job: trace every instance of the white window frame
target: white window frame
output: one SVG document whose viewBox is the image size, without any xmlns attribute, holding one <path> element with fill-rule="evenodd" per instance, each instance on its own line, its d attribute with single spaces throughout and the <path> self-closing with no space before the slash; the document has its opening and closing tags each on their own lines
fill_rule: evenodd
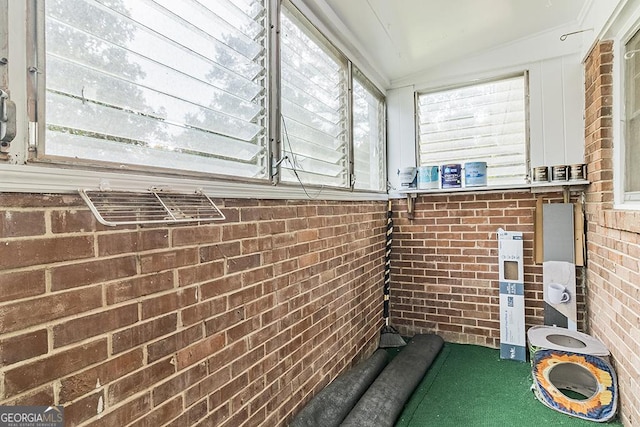
<svg viewBox="0 0 640 427">
<path fill-rule="evenodd" d="M 353 173 L 350 154 L 352 143 L 351 135 L 352 127 L 349 122 L 349 115 L 351 108 L 351 93 L 350 89 L 352 78 L 351 68 L 349 59 L 291 2 L 284 0 L 281 5 L 281 12 L 290 15 L 289 19 L 300 32 L 324 54 L 326 59 L 339 66 L 333 77 L 341 81 L 343 91 L 338 90 L 339 94 L 335 99 L 340 106 L 330 113 L 335 113 L 338 120 L 335 124 L 338 131 L 341 123 L 349 128 L 347 134 L 343 136 L 335 135 L 332 141 L 341 143 L 337 150 L 331 151 L 333 156 L 339 155 L 341 151 L 345 151 L 345 157 L 337 159 L 338 166 L 343 166 L 335 179 L 340 180 L 347 186 L 354 188 L 351 184 Z M 281 126 L 279 155 L 285 160 L 281 164 L 279 177 L 281 183 L 290 185 L 315 186 L 303 176 L 307 172 L 304 167 L 304 161 L 324 163 L 322 158 L 315 158 L 311 144 L 304 143 L 300 147 L 290 141 L 295 138 L 294 126 L 308 129 L 312 132 L 328 137 L 321 129 L 308 121 L 297 122 L 291 118 L 287 116 L 295 110 L 287 111 L 281 104 Z M 280 81 L 281 94 L 285 93 L 284 89 L 283 68 L 284 60 L 281 56 Z M 320 177 L 332 180 L 328 170 L 323 173 L 319 171 Z M 322 105 L 318 98 L 313 97 L 313 105 Z M 294 74 L 306 67 L 292 67 Z M 303 147 L 311 150 L 308 156 L 300 151 L 305 151 Z M 305 93 L 305 88 L 292 89 L 301 93 Z M 281 22 L 281 35 L 287 32 Z M 326 162 L 329 169 L 337 164 Z M 314 118 L 324 119 L 321 114 L 317 114 Z M 285 97 L 279 96 L 280 102 L 283 103 Z M 296 82 L 289 84 L 292 88 L 296 87 Z M 311 176 L 316 169 L 312 167 Z M 286 44 L 281 41 L 281 48 Z M 319 186 L 324 189 L 324 184 Z"/>
<path fill-rule="evenodd" d="M 524 85 L 524 123 L 525 141 L 523 142 L 524 160 L 524 174 L 521 182 L 503 183 L 497 183 L 493 184 L 489 181 L 487 186 L 481 187 L 469 187 L 461 186 L 467 191 L 476 191 L 485 188 L 504 188 L 525 186 L 529 186 L 531 181 L 530 172 L 531 155 L 530 150 L 530 119 L 529 96 L 529 73 L 526 69 L 522 71 L 514 72 L 457 84 L 441 87 L 437 87 L 416 91 L 414 95 L 415 113 L 415 125 L 416 139 L 415 144 L 417 164 L 419 166 L 425 164 L 441 166 L 441 164 L 431 162 L 427 159 L 421 159 L 420 152 L 420 123 L 419 108 L 418 104 L 420 95 L 425 94 L 443 92 L 449 90 L 475 86 L 487 83 L 496 82 L 522 76 Z M 446 163 L 460 163 L 464 168 L 465 158 Z M 478 160 L 472 159 L 467 160 L 471 162 Z"/>
<path fill-rule="evenodd" d="M 354 82 L 358 79 L 357 74 L 362 81 L 358 83 L 368 94 L 375 98 L 382 103 L 380 113 L 381 117 L 379 122 L 377 122 L 378 128 L 377 136 L 383 138 L 377 141 L 376 147 L 369 147 L 370 159 L 377 161 L 381 173 L 379 190 L 384 190 L 387 185 L 385 172 L 387 168 L 386 161 L 386 106 L 385 97 L 361 71 L 354 66 L 351 71 L 352 99 L 351 103 L 352 121 L 350 127 L 352 131 L 352 143 L 351 143 L 354 174 L 352 178 L 352 185 L 357 186 L 359 182 L 358 173 L 356 169 L 356 159 L 355 132 L 354 128 L 355 120 L 354 116 L 355 110 L 355 104 L 353 100 L 355 92 L 353 88 Z M 371 158 L 372 154 L 376 152 L 376 150 L 380 153 L 378 158 Z M 374 163 L 370 161 L 369 166 L 370 172 L 374 167 Z"/>
<path fill-rule="evenodd" d="M 100 168 L 74 165 L 69 163 L 56 163 L 36 161 L 28 158 L 37 140 L 37 124 L 27 114 L 28 97 L 27 90 L 31 76 L 37 76 L 42 72 L 34 65 L 36 52 L 32 49 L 17 55 L 14 47 L 12 61 L 13 75 L 18 77 L 12 80 L 12 88 L 18 111 L 18 135 L 11 145 L 8 160 L 0 162 L 0 173 L 3 177 L 0 183 L 0 192 L 75 193 L 81 188 L 108 188 L 135 191 L 146 190 L 151 187 L 159 187 L 179 191 L 192 191 L 198 189 L 213 197 L 295 199 L 317 198 L 335 200 L 383 200 L 388 197 L 385 191 L 367 190 L 355 190 L 351 188 L 325 187 L 311 194 L 299 186 L 274 185 L 276 182 L 252 182 L 246 179 L 237 180 L 229 176 L 200 176 L 196 174 L 177 174 L 164 171 L 142 172 L 137 170 Z M 9 2 L 9 33 L 17 35 L 12 40 L 12 46 L 24 47 L 30 45 L 26 38 L 33 37 L 27 29 L 34 27 L 30 19 L 38 0 L 26 2 Z M 267 0 L 272 24 L 271 34 L 276 34 L 280 4 L 280 0 Z M 271 128 L 270 140 L 272 153 L 278 153 L 272 146 L 278 143 Z M 272 94 L 268 105 L 274 112 L 278 105 Z M 305 15 L 314 23 L 317 19 L 304 10 Z M 278 85 L 271 78 L 270 91 Z M 277 113 L 270 115 L 270 128 L 276 120 L 271 120 Z M 277 44 L 273 37 L 270 46 L 272 50 Z M 272 157 L 272 170 L 278 160 Z M 325 33 L 331 42 L 334 35 Z M 31 70 L 30 74 L 23 71 L 27 68 Z"/>
<path fill-rule="evenodd" d="M 613 97 L 614 101 L 612 106 L 613 146 L 613 179 L 614 209 L 635 210 L 640 210 L 640 199 L 628 199 L 625 189 L 625 171 L 626 167 L 625 150 L 626 137 L 625 104 L 625 61 L 624 57 L 627 43 L 640 29 L 640 4 L 636 9 L 625 15 L 626 19 L 624 23 L 619 23 L 617 33 L 613 40 Z M 639 51 L 636 55 L 640 55 Z"/>
<path fill-rule="evenodd" d="M 164 120 L 151 118 L 147 121 L 138 121 L 141 116 L 153 115 L 162 116 L 153 110 L 157 110 L 159 106 L 142 102 L 144 107 L 128 105 L 128 101 L 113 98 L 107 101 L 103 96 L 86 96 L 89 100 L 83 108 L 78 107 L 76 102 L 69 103 L 70 98 L 80 96 L 80 90 L 64 82 L 58 77 L 58 82 L 48 83 L 55 80 L 54 66 L 50 73 L 45 58 L 51 49 L 55 53 L 56 49 L 48 46 L 45 53 L 46 33 L 43 23 L 47 14 L 56 15 L 55 9 L 47 11 L 45 7 L 46 1 L 36 1 L 35 18 L 38 22 L 35 30 L 36 34 L 36 49 L 33 55 L 36 59 L 36 67 L 42 71 L 35 74 L 37 78 L 37 108 L 38 128 L 36 144 L 32 151 L 31 161 L 63 164 L 67 164 L 71 167 L 88 168 L 103 168 L 109 170 L 117 168 L 145 173 L 161 174 L 170 176 L 181 175 L 210 177 L 224 179 L 228 178 L 235 179 L 232 174 L 217 172 L 218 168 L 228 168 L 239 175 L 243 181 L 263 182 L 269 178 L 267 150 L 268 132 L 267 117 L 256 113 L 257 123 L 250 123 L 247 118 L 242 119 L 236 115 L 237 111 L 208 110 L 207 105 L 210 100 L 196 99 L 194 88 L 189 88 L 186 98 L 180 85 L 171 85 L 171 79 L 161 83 L 157 81 L 153 82 L 142 81 L 130 84 L 137 90 L 146 90 L 156 95 L 161 95 L 166 99 L 171 99 L 172 103 L 180 102 L 184 104 L 199 105 L 198 113 L 203 111 L 212 112 L 217 115 L 230 117 L 237 123 L 228 132 L 221 129 L 217 123 L 210 126 L 202 125 L 195 119 L 190 123 L 185 119 L 171 116 L 179 108 L 175 108 L 172 113 L 169 103 L 162 105 L 161 110 L 166 105 L 168 114 Z M 56 153 L 52 142 L 56 136 L 60 139 L 66 139 L 63 143 L 57 142 L 58 149 L 68 150 L 68 147 L 74 148 L 71 135 L 60 132 L 48 132 L 46 128 L 49 124 L 50 114 L 45 114 L 50 98 L 57 96 L 48 91 L 52 86 L 63 93 L 61 102 L 62 108 L 79 108 L 82 112 L 98 107 L 108 116 L 117 117 L 124 117 L 125 121 L 131 119 L 144 126 L 148 123 L 166 130 L 165 126 L 181 132 L 190 132 L 198 137 L 185 138 L 182 144 L 179 139 L 168 136 L 158 139 L 149 139 L 143 142 L 144 138 L 129 132 L 125 128 L 114 131 L 110 126 L 97 126 L 104 128 L 96 131 L 99 135 L 106 129 L 108 138 L 98 137 L 95 150 L 101 150 L 110 144 L 109 140 L 113 137 L 117 139 L 133 139 L 136 143 L 133 147 L 133 154 L 137 150 L 136 146 L 141 142 L 151 143 L 143 147 L 141 151 L 150 150 L 144 155 L 138 154 L 138 159 L 127 163 L 126 156 L 123 162 L 118 158 L 114 159 L 102 158 L 94 155 L 93 151 L 85 151 L 84 156 L 76 158 L 63 154 Z M 162 68 L 171 70 L 171 77 L 179 78 L 181 74 L 186 74 L 178 64 L 174 71 L 174 64 L 162 63 L 162 49 L 132 47 L 125 45 L 108 48 L 110 49 L 126 51 L 139 59 L 123 61 L 137 67 L 144 68 L 146 63 L 150 74 L 156 74 L 155 80 L 162 79 Z M 172 34 L 160 34 L 161 30 L 155 27 L 155 30 L 140 31 L 140 33 L 157 43 L 166 43 L 161 46 L 182 58 L 187 62 L 195 58 L 201 66 L 206 63 L 213 63 L 220 68 L 224 68 L 225 64 L 221 64 L 207 51 L 201 46 L 197 46 L 187 54 L 181 44 L 182 40 L 167 40 L 165 36 L 176 35 L 176 31 Z M 252 67 L 262 67 L 266 73 L 265 78 L 260 78 L 263 72 L 257 73 L 250 85 L 264 89 L 256 92 L 255 98 L 262 97 L 258 94 L 264 94 L 264 100 L 255 102 L 251 99 L 244 99 L 244 103 L 251 103 L 257 111 L 260 106 L 267 112 L 267 88 L 270 76 L 270 68 L 266 61 L 271 50 L 267 49 L 259 54 L 264 56 L 250 60 L 243 58 L 246 62 L 251 62 Z M 245 125 L 261 129 L 258 137 L 254 140 L 249 140 L 234 134 Z M 256 163 L 244 162 L 238 158 L 232 158 L 235 153 L 242 150 L 243 145 L 250 150 L 257 150 L 258 154 L 253 157 Z M 99 71 L 101 76 L 108 75 L 112 70 L 103 70 L 101 65 L 91 64 L 91 57 L 81 56 L 79 63 L 88 59 L 85 64 L 80 64 L 78 68 L 90 69 Z M 200 67 L 191 67 L 185 81 L 187 85 L 192 81 L 205 80 L 198 75 Z M 74 120 L 67 120 L 68 114 L 58 114 L 62 119 L 62 127 L 68 126 L 77 132 L 78 128 Z M 207 159 L 203 156 L 187 154 L 188 149 L 207 151 L 213 157 L 218 159 Z M 220 138 L 216 144 L 199 147 L 197 142 L 206 139 L 210 139 L 215 133 L 215 138 Z M 227 71 L 226 75 L 233 75 L 234 81 L 247 82 L 240 71 Z M 172 164 L 187 164 L 191 162 L 201 163 L 200 167 L 195 166 L 189 169 L 174 168 Z M 94 133 L 94 126 L 101 121 L 92 114 L 86 125 L 91 126 L 89 133 Z M 127 145 L 117 141 L 118 148 L 113 151 L 120 158 L 122 152 L 126 152 Z M 238 150 L 230 150 L 220 143 L 225 137 L 227 141 L 232 140 Z M 127 24 L 143 29 L 149 25 L 154 26 L 143 19 L 139 22 Z M 226 91 L 214 83 L 210 85 L 202 83 L 199 89 L 203 86 L 213 90 L 215 86 L 218 93 Z M 161 156 L 163 149 L 157 151 L 152 148 L 156 141 L 162 146 L 169 148 Z M 179 17 L 171 22 L 186 32 L 190 31 L 187 26 L 180 25 Z M 95 38 L 107 46 L 110 42 L 102 38 L 99 30 Z M 269 17 L 264 17 L 262 28 L 265 32 L 270 23 Z M 75 62 L 73 57 L 69 62 L 66 51 L 62 62 L 68 65 Z M 152 158 L 158 155 L 155 160 L 145 164 L 145 158 L 148 154 Z M 266 34 L 259 41 L 263 44 L 268 44 L 269 38 Z M 91 143 L 91 138 L 83 136 L 82 144 Z M 106 92 L 107 86 L 100 85 L 97 89 L 102 92 Z M 246 95 L 232 93 L 231 97 L 242 98 Z M 249 177 L 253 173 L 262 173 L 261 177 Z M 91 1 L 83 2 L 88 7 L 94 7 Z M 171 156 L 172 148 L 177 149 L 175 154 Z M 123 5 L 129 9 L 135 9 L 129 7 L 125 1 Z M 107 103 L 109 107 L 102 107 L 103 102 Z M 129 114 L 137 109 L 138 114 Z M 241 56 L 237 50 L 232 53 Z M 99 14 L 101 8 L 95 7 Z M 194 110 L 187 110 L 191 115 Z M 114 75 L 121 70 L 113 71 Z M 51 18 L 54 23 L 57 18 Z M 49 80 L 45 76 L 48 72 Z M 237 122 L 244 122 L 238 126 Z M 83 88 L 82 97 L 85 97 Z M 200 22 L 200 27 L 205 23 Z M 217 43 L 224 44 L 218 40 Z M 93 34 L 88 37 L 93 38 Z M 138 62 L 142 58 L 142 63 Z M 242 168 L 246 166 L 248 170 Z"/>
</svg>

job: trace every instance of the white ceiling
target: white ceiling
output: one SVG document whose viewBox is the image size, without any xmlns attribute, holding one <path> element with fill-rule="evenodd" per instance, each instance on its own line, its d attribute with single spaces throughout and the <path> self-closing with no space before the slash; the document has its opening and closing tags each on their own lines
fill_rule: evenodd
<svg viewBox="0 0 640 427">
<path fill-rule="evenodd" d="M 340 23 L 330 22 L 338 18 L 356 39 L 356 46 L 366 51 L 362 53 L 388 82 L 412 75 L 440 64 L 496 47 L 520 39 L 564 26 L 575 26 L 591 0 L 318 0 L 305 2 L 329 26 L 340 31 Z"/>
</svg>

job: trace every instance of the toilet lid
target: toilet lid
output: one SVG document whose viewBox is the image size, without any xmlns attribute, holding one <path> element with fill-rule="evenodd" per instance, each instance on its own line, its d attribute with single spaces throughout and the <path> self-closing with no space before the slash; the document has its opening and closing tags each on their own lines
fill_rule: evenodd
<svg viewBox="0 0 640 427">
<path fill-rule="evenodd" d="M 528 330 L 527 334 L 530 346 L 536 348 L 542 348 L 590 355 L 603 357 L 611 355 L 606 346 L 599 340 L 589 335 L 576 331 L 569 330 L 565 328 L 550 326 L 533 326 Z"/>
</svg>

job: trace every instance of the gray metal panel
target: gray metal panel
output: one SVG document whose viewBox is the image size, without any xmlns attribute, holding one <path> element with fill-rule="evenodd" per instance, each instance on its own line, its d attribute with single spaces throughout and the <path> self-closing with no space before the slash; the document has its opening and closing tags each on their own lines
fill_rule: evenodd
<svg viewBox="0 0 640 427">
<path fill-rule="evenodd" d="M 552 203 L 543 205 L 543 252 L 544 261 L 561 261 L 575 263 L 574 223 L 574 213 L 573 204 L 567 203 Z"/>
</svg>

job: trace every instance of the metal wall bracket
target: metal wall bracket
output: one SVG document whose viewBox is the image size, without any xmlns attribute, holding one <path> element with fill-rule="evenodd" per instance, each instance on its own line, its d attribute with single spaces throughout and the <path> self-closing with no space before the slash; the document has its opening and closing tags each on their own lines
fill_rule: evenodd
<svg viewBox="0 0 640 427">
<path fill-rule="evenodd" d="M 147 192 L 140 192 L 101 190 L 79 190 L 80 194 L 98 221 L 102 224 L 109 226 L 139 224 L 160 224 L 194 222 L 204 222 L 224 220 L 225 216 L 211 200 L 211 199 L 199 190 L 191 194 L 171 192 L 152 188 Z"/>
</svg>

